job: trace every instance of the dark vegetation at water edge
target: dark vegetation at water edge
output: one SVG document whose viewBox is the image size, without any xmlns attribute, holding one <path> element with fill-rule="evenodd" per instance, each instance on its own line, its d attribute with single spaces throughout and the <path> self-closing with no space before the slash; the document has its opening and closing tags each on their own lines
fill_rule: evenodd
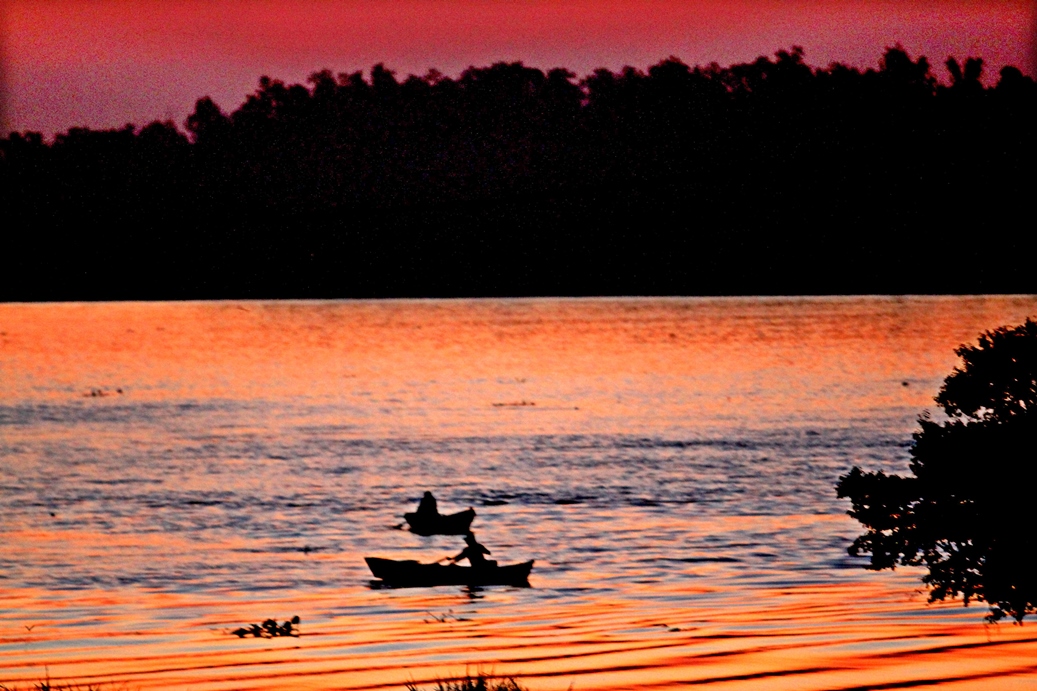
<svg viewBox="0 0 1037 691">
<path fill-rule="evenodd" d="M 1011 616 L 1017 623 L 1037 609 L 1037 534 L 1034 530 L 1032 497 L 1037 478 L 1037 321 L 1028 320 L 1018 327 L 1003 327 L 980 335 L 977 345 L 961 345 L 956 351 L 963 363 L 949 375 L 935 400 L 947 418 L 939 422 L 923 414 L 911 451 L 911 476 L 904 477 L 854 468 L 837 483 L 838 496 L 851 498 L 850 514 L 868 529 L 849 547 L 850 555 L 870 554 L 870 569 L 893 569 L 898 565 L 926 567 L 931 602 L 961 595 L 966 605 L 974 599 L 990 604 L 990 622 Z"/>
<path fill-rule="evenodd" d="M 525 687 L 521 686 L 513 677 L 498 678 L 481 674 L 474 676 L 469 675 L 455 680 L 439 681 L 432 691 L 529 691 Z M 413 684 L 406 685 L 407 691 L 423 691 L 423 689 Z"/>
<path fill-rule="evenodd" d="M 230 633 L 244 639 L 249 636 L 257 638 L 292 637 L 298 637 L 300 632 L 298 627 L 300 623 L 300 617 L 296 615 L 282 624 L 278 624 L 275 619 L 267 619 L 261 624 L 253 624 L 249 626 L 238 628 Z"/>
<path fill-rule="evenodd" d="M 887 49 L 878 69 L 808 66 L 799 47 L 743 65 L 690 67 L 671 57 L 646 70 L 598 71 L 579 80 L 565 68 L 545 72 L 515 63 L 468 69 L 455 80 L 436 73 L 401 79 L 379 64 L 368 75 L 316 72 L 305 86 L 265 78 L 239 109 L 227 115 L 207 97 L 198 101 L 183 133 L 170 121 L 106 131 L 73 129 L 48 142 L 38 134 L 20 132 L 0 141 L 0 194 L 6 262 L 0 278 L 2 300 L 312 297 L 1033 292 L 1033 169 L 1037 147 L 1037 84 L 1014 67 L 1005 67 L 992 87 L 981 83 L 982 60 L 947 60 L 952 82 L 939 84 L 924 57 L 915 59 L 899 48 Z"/>
<path fill-rule="evenodd" d="M 511 677 L 496 677 L 480 673 L 474 676 L 467 674 L 461 678 L 453 680 L 438 681 L 432 691 L 529 691 Z M 49 678 L 35 683 L 31 686 L 31 691 L 125 691 L 126 687 L 119 687 L 102 684 L 81 684 L 70 683 L 66 684 L 52 683 Z M 407 691 L 424 691 L 422 687 L 412 684 L 406 684 Z M 19 687 L 9 687 L 0 683 L 0 691 L 20 691 Z"/>
<path fill-rule="evenodd" d="M 100 684 L 89 683 L 85 684 L 71 683 L 58 683 L 52 682 L 49 677 L 34 683 L 31 687 L 26 687 L 25 691 L 127 691 L 128 687 L 102 683 Z M 23 691 L 18 687 L 8 687 L 0 682 L 0 691 Z"/>
<path fill-rule="evenodd" d="M 473 677 L 469 675 L 456 680 L 439 681 L 432 691 L 529 691 L 514 679 L 510 677 L 499 678 L 479 674 Z M 112 687 L 104 685 L 90 684 L 80 685 L 74 684 L 54 684 L 49 679 L 32 684 L 31 691 L 121 691 L 124 687 Z M 407 684 L 406 691 L 424 691 L 421 687 L 411 684 Z M 0 691 L 19 691 L 18 687 L 10 687 L 0 684 Z"/>
</svg>

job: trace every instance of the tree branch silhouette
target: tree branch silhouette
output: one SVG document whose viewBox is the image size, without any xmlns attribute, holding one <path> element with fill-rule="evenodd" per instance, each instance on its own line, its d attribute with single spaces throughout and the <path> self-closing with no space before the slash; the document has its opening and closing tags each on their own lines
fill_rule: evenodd
<svg viewBox="0 0 1037 691">
<path fill-rule="evenodd" d="M 1029 319 L 1023 325 L 995 329 L 980 335 L 977 345 L 962 345 L 955 351 L 963 363 L 948 376 L 935 400 L 947 418 L 941 422 L 923 414 L 911 450 L 911 476 L 903 477 L 853 468 L 837 485 L 838 496 L 851 499 L 850 515 L 868 529 L 848 548 L 851 555 L 870 555 L 870 569 L 893 569 L 899 565 L 925 567 L 930 602 L 960 596 L 967 605 L 973 599 L 989 603 L 991 622 L 1009 616 L 1020 622 L 1037 607 L 1037 537 L 1034 533 L 1030 497 L 1037 482 L 1037 323 Z"/>
</svg>

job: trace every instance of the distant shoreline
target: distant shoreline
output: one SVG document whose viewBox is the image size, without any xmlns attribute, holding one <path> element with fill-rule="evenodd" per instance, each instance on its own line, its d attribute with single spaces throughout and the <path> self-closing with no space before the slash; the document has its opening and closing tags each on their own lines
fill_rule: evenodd
<svg viewBox="0 0 1037 691">
<path fill-rule="evenodd" d="M 1013 66 L 1002 69 L 996 86 L 984 86 L 982 59 L 946 60 L 952 83 L 938 83 L 926 58 L 912 58 L 900 47 L 888 48 L 878 70 L 806 65 L 801 48 L 745 64 L 691 68 L 673 57 L 641 70 L 598 71 L 579 81 L 565 68 L 543 72 L 514 62 L 469 69 L 456 80 L 433 73 L 400 81 L 380 64 L 369 75 L 316 73 L 305 86 L 261 78 L 260 89 L 229 115 L 207 98 L 199 99 L 183 133 L 170 121 L 116 130 L 73 129 L 48 144 L 35 132 L 0 139 L 0 203 L 5 211 L 6 266 L 0 273 L 0 301 L 248 299 L 326 299 L 650 295 L 1027 294 L 1036 290 L 1031 259 L 1037 252 L 1037 236 L 1020 219 L 1032 219 L 1032 166 L 1037 157 L 1037 83 Z"/>
<path fill-rule="evenodd" d="M 433 297 L 418 296 L 410 297 L 340 298 L 229 298 L 137 299 L 131 298 L 84 300 L 0 300 L 0 305 L 12 306 L 23 305 L 97 304 L 160 303 L 189 304 L 233 303 L 256 304 L 383 303 L 468 302 L 493 301 L 518 303 L 544 301 L 571 301 L 630 302 L 666 300 L 683 301 L 771 301 L 782 302 L 869 299 L 911 300 L 924 299 L 961 299 L 965 298 L 984 299 L 1023 299 L 1037 295 L 1037 293 L 853 293 L 831 294 L 745 294 L 705 295 L 551 295 Z"/>
</svg>

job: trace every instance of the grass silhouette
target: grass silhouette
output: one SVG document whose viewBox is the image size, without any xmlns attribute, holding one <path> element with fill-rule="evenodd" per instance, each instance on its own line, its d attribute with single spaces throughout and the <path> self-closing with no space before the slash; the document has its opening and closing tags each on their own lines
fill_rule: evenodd
<svg viewBox="0 0 1037 691">
<path fill-rule="evenodd" d="M 430 691 L 530 691 L 521 685 L 512 677 L 496 677 L 479 673 L 473 677 L 468 673 L 462 678 L 436 682 L 436 686 Z M 48 675 L 45 679 L 36 682 L 30 687 L 11 687 L 0 683 L 0 691 L 127 691 L 128 687 L 102 683 L 77 684 L 73 683 L 52 683 Z M 409 682 L 406 686 L 407 691 L 425 691 L 421 688 Z"/>
<path fill-rule="evenodd" d="M 474 677 L 468 674 L 462 678 L 454 680 L 437 681 L 433 691 L 530 691 L 522 686 L 513 677 L 505 677 L 499 678 L 479 673 Z M 414 684 L 407 684 L 407 691 L 424 691 Z"/>
<path fill-rule="evenodd" d="M 111 684 L 99 683 L 80 684 L 72 683 L 60 684 L 62 683 L 52 683 L 48 675 L 44 680 L 37 681 L 30 687 L 25 687 L 24 691 L 127 691 L 128 687 Z M 23 691 L 22 687 L 10 687 L 0 683 L 0 691 Z"/>
</svg>

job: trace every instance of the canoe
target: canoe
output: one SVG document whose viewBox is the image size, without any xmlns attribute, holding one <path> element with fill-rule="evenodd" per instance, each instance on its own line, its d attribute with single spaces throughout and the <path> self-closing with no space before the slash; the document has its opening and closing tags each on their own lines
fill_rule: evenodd
<svg viewBox="0 0 1037 691">
<path fill-rule="evenodd" d="M 463 535 L 469 532 L 471 523 L 475 516 L 475 510 L 470 508 L 464 511 L 448 515 L 436 514 L 431 517 L 421 516 L 413 512 L 404 514 L 404 518 L 409 525 L 411 532 L 424 536 L 437 535 Z"/>
<path fill-rule="evenodd" d="M 500 566 L 490 566 L 478 568 L 457 565 L 425 564 L 412 560 L 394 560 L 372 557 L 364 557 L 372 573 L 386 585 L 394 587 L 425 587 L 449 585 L 483 586 L 494 585 L 528 586 L 528 580 L 534 561 L 530 560 L 522 563 Z"/>
</svg>

